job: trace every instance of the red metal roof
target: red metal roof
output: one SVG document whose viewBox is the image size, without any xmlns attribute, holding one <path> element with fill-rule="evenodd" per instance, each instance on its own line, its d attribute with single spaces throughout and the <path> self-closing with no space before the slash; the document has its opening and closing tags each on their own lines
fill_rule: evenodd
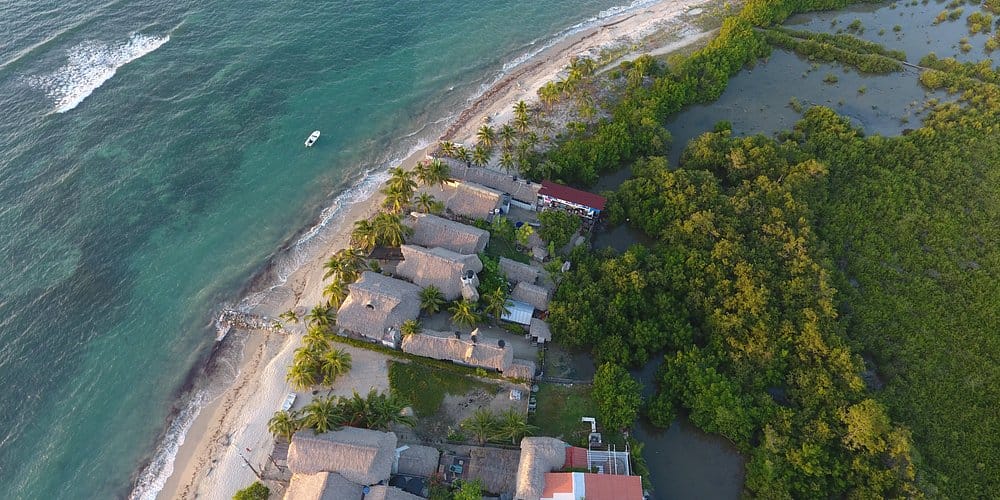
<svg viewBox="0 0 1000 500">
<path fill-rule="evenodd" d="M 565 468 L 588 468 L 588 463 L 587 450 L 579 447 L 567 447 L 566 449 Z"/>
<path fill-rule="evenodd" d="M 606 203 L 606 199 L 599 195 L 579 190 L 546 180 L 542 182 L 542 186 L 538 193 L 540 195 L 544 195 L 579 204 L 598 210 L 603 210 Z"/>
<path fill-rule="evenodd" d="M 541 498 L 551 498 L 558 493 L 574 493 L 573 473 L 550 473 L 545 473 L 545 480 L 544 487 Z"/>
<path fill-rule="evenodd" d="M 641 478 L 637 476 L 630 476 L 607 474 L 589 474 L 584 474 L 585 486 L 585 495 L 587 500 L 642 500 L 643 496 Z"/>
</svg>

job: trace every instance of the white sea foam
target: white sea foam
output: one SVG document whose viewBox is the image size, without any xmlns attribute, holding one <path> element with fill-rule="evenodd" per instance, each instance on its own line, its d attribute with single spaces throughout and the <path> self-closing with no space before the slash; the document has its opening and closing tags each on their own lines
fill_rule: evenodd
<svg viewBox="0 0 1000 500">
<path fill-rule="evenodd" d="M 94 41 L 86 41 L 69 50 L 66 64 L 49 75 L 31 76 L 26 79 L 29 85 L 43 91 L 56 105 L 55 112 L 62 113 L 74 108 L 114 75 L 119 68 L 141 57 L 154 51 L 170 40 L 169 35 L 161 36 L 152 36 L 135 33 L 127 40 L 114 43 L 106 43 Z"/>
<path fill-rule="evenodd" d="M 175 458 L 181 446 L 185 440 L 185 436 L 199 414 L 204 403 L 205 396 L 204 392 L 198 392 L 188 403 L 185 407 L 172 421 L 163 440 L 158 447 L 152 460 L 140 474 L 129 496 L 130 500 L 155 500 L 157 495 L 173 472 Z"/>
</svg>

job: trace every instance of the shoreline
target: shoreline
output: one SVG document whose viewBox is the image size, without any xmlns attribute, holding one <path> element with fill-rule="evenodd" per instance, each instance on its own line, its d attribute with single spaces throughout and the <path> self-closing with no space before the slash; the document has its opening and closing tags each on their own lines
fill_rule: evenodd
<svg viewBox="0 0 1000 500">
<path fill-rule="evenodd" d="M 267 461 L 273 441 L 265 425 L 289 389 L 283 377 L 304 327 L 294 324 L 288 334 L 257 332 L 248 333 L 232 362 L 233 377 L 208 404 L 195 409 L 198 413 L 181 433 L 175 456 L 166 456 L 170 473 L 161 484 L 147 484 L 145 492 L 136 487 L 129 496 L 139 498 L 230 498 L 233 492 L 257 480 L 241 457 L 257 466 Z M 477 129 L 488 119 L 500 124 L 510 118 L 512 103 L 537 101 L 537 89 L 557 76 L 575 55 L 638 41 L 656 32 L 667 31 L 682 34 L 682 40 L 629 52 L 652 53 L 668 45 L 673 50 L 704 39 L 706 31 L 694 30 L 681 18 L 685 13 L 714 0 L 683 0 L 679 2 L 661 1 L 603 19 L 600 23 L 571 34 L 534 54 L 497 80 L 478 96 L 471 97 L 467 106 L 443 132 L 440 139 L 472 143 Z M 335 250 L 347 246 L 352 223 L 377 212 L 383 196 L 377 191 L 386 176 L 384 171 L 363 172 L 317 216 L 315 223 L 302 229 L 276 252 L 243 287 L 239 309 L 273 317 L 288 309 L 307 310 L 322 300 L 323 276 L 322 264 Z M 399 164 L 410 169 L 438 143 L 416 146 Z M 178 417 L 190 408 L 178 406 L 165 433 L 173 428 Z M 218 345 L 238 341 L 232 331 Z M 282 277 L 282 267 L 286 264 L 294 268 Z M 200 372 L 216 361 L 210 357 L 205 366 L 195 369 Z M 139 479 L 148 480 L 145 465 Z M 160 458 L 160 448 L 150 462 Z M 183 396 L 193 399 L 199 395 L 192 393 Z"/>
</svg>

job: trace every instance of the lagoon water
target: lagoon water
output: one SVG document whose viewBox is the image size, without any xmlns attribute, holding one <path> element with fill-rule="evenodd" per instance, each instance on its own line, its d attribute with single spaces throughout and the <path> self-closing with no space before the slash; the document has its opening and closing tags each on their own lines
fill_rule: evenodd
<svg viewBox="0 0 1000 500">
<path fill-rule="evenodd" d="M 9 0 L 0 9 L 0 281 L 0 498 L 101 498 L 129 496 L 136 471 L 160 446 L 179 388 L 213 345 L 212 312 L 240 300 L 240 290 L 275 250 L 298 235 L 368 171 L 380 169 L 437 136 L 451 117 L 504 71 L 553 40 L 629 2 L 622 0 L 347 2 L 302 3 L 213 0 Z M 306 150 L 301 143 L 314 128 L 324 132 L 316 147 Z"/>
</svg>

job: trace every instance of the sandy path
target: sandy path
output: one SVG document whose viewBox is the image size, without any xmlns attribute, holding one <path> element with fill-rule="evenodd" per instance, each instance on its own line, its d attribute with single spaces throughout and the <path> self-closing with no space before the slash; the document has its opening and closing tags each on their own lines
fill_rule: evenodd
<svg viewBox="0 0 1000 500">
<path fill-rule="evenodd" d="M 157 498 L 192 498 L 229 499 L 235 491 L 257 480 L 243 458 L 256 466 L 266 462 L 273 443 L 266 424 L 291 389 L 285 381 L 285 374 L 294 350 L 299 345 L 303 328 L 298 325 L 291 335 L 254 333 L 260 338 L 248 340 L 239 376 L 221 397 L 203 409 L 190 430 L 175 460 L 174 472 Z M 699 39 L 699 33 L 691 31 L 691 26 L 677 21 L 678 16 L 710 0 L 673 0 L 656 3 L 641 10 L 624 14 L 561 41 L 516 69 L 470 105 L 441 137 L 471 144 L 476 131 L 488 116 L 497 124 L 510 120 L 512 104 L 520 100 L 534 101 L 538 88 L 555 77 L 568 63 L 571 57 L 602 48 L 640 39 L 658 30 L 676 30 L 688 37 L 668 44 L 671 51 Z M 376 193 L 349 205 L 330 222 L 305 250 L 301 260 L 305 263 L 280 286 L 268 291 L 266 301 L 255 307 L 253 312 L 273 317 L 293 307 L 305 310 L 322 301 L 322 263 L 335 251 L 348 245 L 349 230 L 353 221 L 373 215 L 381 202 L 381 196 Z M 349 395 L 355 390 L 365 394 L 371 387 L 387 390 L 386 356 L 369 351 L 349 347 L 354 358 L 352 371 L 334 386 L 334 394 Z M 412 155 L 402 164 L 410 168 L 427 154 L 425 150 Z"/>
</svg>

